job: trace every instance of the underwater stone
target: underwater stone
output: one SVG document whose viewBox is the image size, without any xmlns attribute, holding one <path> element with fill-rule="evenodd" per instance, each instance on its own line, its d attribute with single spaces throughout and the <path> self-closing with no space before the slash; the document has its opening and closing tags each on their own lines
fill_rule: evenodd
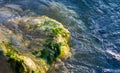
<svg viewBox="0 0 120 73">
<path fill-rule="evenodd" d="M 69 31 L 63 27 L 63 25 L 55 20 L 52 19 L 45 16 L 40 16 L 42 17 L 28 17 L 11 20 L 9 19 L 8 21 L 4 22 L 4 25 L 0 26 L 0 49 L 2 49 L 5 57 L 12 68 L 13 73 L 46 73 L 48 70 L 49 72 L 50 65 L 52 68 L 52 64 L 56 64 L 54 63 L 58 60 L 56 59 L 61 59 L 63 60 L 70 56 L 70 48 L 68 42 L 69 44 L 70 35 Z"/>
</svg>

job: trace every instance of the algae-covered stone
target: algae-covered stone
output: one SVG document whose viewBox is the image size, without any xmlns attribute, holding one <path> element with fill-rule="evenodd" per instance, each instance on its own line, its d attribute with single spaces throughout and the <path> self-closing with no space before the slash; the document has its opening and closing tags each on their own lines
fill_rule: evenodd
<svg viewBox="0 0 120 73">
<path fill-rule="evenodd" d="M 64 59 L 70 56 L 70 49 L 68 43 L 70 36 L 70 34 L 68 30 L 63 27 L 63 25 L 55 20 L 49 18 L 45 16 L 41 16 L 43 17 L 28 17 L 11 20 L 6 21 L 3 25 L 1 23 L 0 28 L 0 47 L 3 51 L 4 56 L 5 55 L 8 62 L 12 68 L 13 72 L 14 73 L 46 73 L 49 69 L 52 64 L 59 58 L 60 59 Z"/>
</svg>

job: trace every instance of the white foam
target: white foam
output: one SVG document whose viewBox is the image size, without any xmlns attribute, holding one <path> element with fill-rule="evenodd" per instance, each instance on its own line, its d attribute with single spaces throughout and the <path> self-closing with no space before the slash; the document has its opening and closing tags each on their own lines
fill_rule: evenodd
<svg viewBox="0 0 120 73">
<path fill-rule="evenodd" d="M 120 61 L 120 54 L 116 53 L 111 50 L 107 50 L 106 52 L 110 54 L 116 59 Z"/>
<path fill-rule="evenodd" d="M 116 73 L 120 73 L 120 69 L 103 69 L 104 72 L 109 72 Z"/>
</svg>

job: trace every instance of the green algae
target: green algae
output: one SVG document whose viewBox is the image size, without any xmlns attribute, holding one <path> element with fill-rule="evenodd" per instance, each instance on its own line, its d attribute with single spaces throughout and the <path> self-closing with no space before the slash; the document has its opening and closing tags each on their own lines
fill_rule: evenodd
<svg viewBox="0 0 120 73">
<path fill-rule="evenodd" d="M 14 73 L 27 73 L 28 71 L 27 71 L 27 67 L 26 67 L 29 64 L 25 63 L 25 60 L 29 60 L 30 59 L 24 56 L 23 53 L 17 50 L 15 47 L 13 47 L 13 44 L 11 42 L 2 42 L 0 45 L 1 47 L 3 47 L 4 50 L 5 50 L 5 53 L 8 58 L 8 61 L 11 64 L 12 69 L 13 69 Z M 31 70 L 34 70 L 34 69 L 30 68 Z M 26 66 L 25 66 L 26 65 Z M 34 65 L 33 66 L 34 66 Z M 29 66 L 30 67 L 30 66 Z"/>
<path fill-rule="evenodd" d="M 68 30 L 63 27 L 63 25 L 55 20 L 49 18 L 45 16 L 41 16 L 43 17 L 30 17 L 26 18 L 16 19 L 14 21 L 10 21 L 18 26 L 18 29 L 23 33 L 13 33 L 16 32 L 12 30 L 12 35 L 15 35 L 15 38 L 17 38 L 17 41 L 22 44 L 20 47 L 16 46 L 16 44 L 13 44 L 12 40 L 10 38 L 6 37 L 6 39 L 9 39 L 9 41 L 5 41 L 0 43 L 0 47 L 4 50 L 4 53 L 8 59 L 8 64 L 9 62 L 12 68 L 14 73 L 46 73 L 49 69 L 50 67 L 58 58 L 63 59 L 67 58 L 70 54 L 70 49 L 68 43 L 70 36 L 70 34 Z M 21 36 L 16 36 L 16 35 L 20 35 Z M 9 22 L 8 23 L 9 25 Z"/>
</svg>

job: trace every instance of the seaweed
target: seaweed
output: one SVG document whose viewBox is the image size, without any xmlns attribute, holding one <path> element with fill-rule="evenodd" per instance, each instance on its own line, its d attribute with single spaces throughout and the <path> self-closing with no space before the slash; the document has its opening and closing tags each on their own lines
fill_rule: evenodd
<svg viewBox="0 0 120 73">
<path fill-rule="evenodd" d="M 23 20 L 16 20 L 18 25 L 16 25 L 21 32 L 22 33 L 16 33 L 21 35 L 22 35 L 18 42 L 22 44 L 19 48 L 15 42 L 14 45 L 11 39 L 7 37 L 6 38 L 11 41 L 7 42 L 7 41 L 0 43 L 0 49 L 2 48 L 2 50 L 0 50 L 0 55 L 2 55 L 4 52 L 7 59 L 11 66 L 14 72 L 15 73 L 45 73 L 54 62 L 59 58 L 64 58 L 68 56 L 69 54 L 68 39 L 70 35 L 68 31 L 62 26 L 62 24 L 54 20 L 44 16 L 45 17 L 31 18 L 33 17 L 27 18 L 23 18 Z M 15 35 L 13 31 L 13 35 L 16 36 L 12 39 L 16 38 L 15 39 L 17 38 L 16 34 Z M 35 24 L 32 23 L 34 23 L 35 20 Z M 32 24 L 30 24 L 31 22 Z M 2 51 L 3 49 L 3 53 Z M 26 21 L 27 20 L 29 21 Z"/>
</svg>

